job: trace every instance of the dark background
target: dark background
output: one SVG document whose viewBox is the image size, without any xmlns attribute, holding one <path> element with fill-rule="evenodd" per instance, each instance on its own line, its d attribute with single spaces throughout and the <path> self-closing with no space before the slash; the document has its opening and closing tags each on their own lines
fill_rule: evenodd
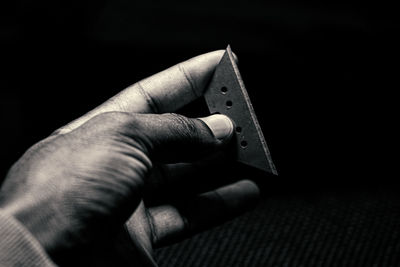
<svg viewBox="0 0 400 267">
<path fill-rule="evenodd" d="M 134 82 L 198 54 L 224 48 L 229 44 L 238 56 L 240 69 L 262 127 L 280 176 L 266 179 L 262 184 L 263 198 L 257 209 L 238 220 L 181 244 L 158 251 L 161 266 L 274 266 L 281 265 L 326 266 L 330 264 L 357 266 L 396 266 L 400 259 L 399 189 L 390 166 L 395 162 L 394 136 L 396 99 L 395 92 L 398 88 L 398 17 L 396 7 L 387 2 L 370 3 L 351 1 L 203 1 L 198 3 L 183 1 L 54 1 L 18 1 L 0 4 L 1 80 L 0 104 L 1 108 L 0 173 L 3 178 L 8 168 L 31 145 L 50 134 L 53 130 L 85 113 Z"/>
</svg>

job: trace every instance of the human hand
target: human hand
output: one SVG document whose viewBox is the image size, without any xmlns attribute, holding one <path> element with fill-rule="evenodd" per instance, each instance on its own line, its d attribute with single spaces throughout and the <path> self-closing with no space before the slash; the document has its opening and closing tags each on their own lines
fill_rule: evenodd
<svg viewBox="0 0 400 267">
<path fill-rule="evenodd" d="M 131 86 L 89 113 L 58 130 L 52 135 L 29 149 L 11 169 L 1 189 L 1 207 L 20 221 L 37 239 L 57 264 L 90 265 L 125 265 L 130 264 L 155 265 L 152 255 L 154 247 L 174 242 L 220 223 L 241 213 L 253 205 L 258 195 L 258 187 L 250 181 L 241 181 L 206 192 L 198 192 L 199 185 L 208 182 L 215 183 L 221 173 L 215 168 L 203 169 L 204 163 L 193 163 L 222 149 L 232 136 L 233 123 L 224 115 L 215 115 L 201 119 L 191 119 L 175 114 L 155 114 L 175 111 L 201 95 L 224 51 L 215 51 L 181 63 Z M 182 184 L 186 185 L 184 195 L 185 201 L 176 201 L 178 192 L 182 188 Z M 188 192 L 194 193 L 190 198 Z"/>
</svg>

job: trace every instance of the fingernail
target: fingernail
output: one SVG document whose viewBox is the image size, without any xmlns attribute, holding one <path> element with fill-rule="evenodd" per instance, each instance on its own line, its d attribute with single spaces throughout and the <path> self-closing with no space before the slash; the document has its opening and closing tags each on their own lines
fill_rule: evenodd
<svg viewBox="0 0 400 267">
<path fill-rule="evenodd" d="M 231 137 L 233 130 L 234 127 L 232 121 L 227 116 L 220 114 L 217 114 L 202 118 L 199 119 L 206 123 L 216 138 L 220 140 L 223 140 Z"/>
</svg>

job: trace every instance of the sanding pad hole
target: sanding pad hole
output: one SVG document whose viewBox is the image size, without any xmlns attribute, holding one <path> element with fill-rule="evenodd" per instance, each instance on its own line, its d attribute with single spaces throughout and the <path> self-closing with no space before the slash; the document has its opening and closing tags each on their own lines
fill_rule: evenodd
<svg viewBox="0 0 400 267">
<path fill-rule="evenodd" d="M 225 102 L 227 103 L 226 104 L 227 108 L 231 108 L 233 104 L 233 102 L 229 100 Z"/>
<path fill-rule="evenodd" d="M 228 90 L 228 88 L 224 86 L 224 87 L 221 88 L 221 90 L 222 94 L 226 94 Z"/>
<path fill-rule="evenodd" d="M 246 148 L 248 144 L 247 141 L 243 140 L 243 142 L 242 140 L 240 144 L 242 148 Z"/>
<path fill-rule="evenodd" d="M 243 132 L 242 131 L 242 128 L 239 126 L 236 127 L 236 132 L 239 133 Z"/>
</svg>

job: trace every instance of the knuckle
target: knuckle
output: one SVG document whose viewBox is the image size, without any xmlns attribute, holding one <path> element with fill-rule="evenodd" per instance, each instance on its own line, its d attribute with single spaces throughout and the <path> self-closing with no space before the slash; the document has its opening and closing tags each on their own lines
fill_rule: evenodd
<svg viewBox="0 0 400 267">
<path fill-rule="evenodd" d="M 72 137 L 73 136 L 78 137 L 83 140 L 96 140 L 96 142 L 103 142 L 101 143 L 113 142 L 117 140 L 126 140 L 125 135 L 131 135 L 133 127 L 130 126 L 134 117 L 128 113 L 120 112 L 116 112 L 107 112 L 98 114 L 94 116 L 74 131 L 70 133 Z"/>
<path fill-rule="evenodd" d="M 101 113 L 92 118 L 98 120 L 102 122 L 109 122 L 122 121 L 126 120 L 129 116 L 129 114 L 124 112 L 114 111 L 109 111 L 111 112 L 107 112 Z"/>
<path fill-rule="evenodd" d="M 130 113 L 113 111 L 109 112 L 101 113 L 93 117 L 90 121 L 90 122 L 98 127 L 102 128 L 104 130 L 117 130 L 121 128 L 121 127 L 125 127 L 127 124 L 131 123 L 135 116 L 132 116 Z"/>
<path fill-rule="evenodd" d="M 172 132 L 186 139 L 200 139 L 201 135 L 201 134 L 200 130 L 194 119 L 192 119 L 185 117 L 185 116 L 173 113 L 170 113 L 165 115 L 169 117 L 169 120 L 171 120 L 170 127 Z"/>
</svg>

